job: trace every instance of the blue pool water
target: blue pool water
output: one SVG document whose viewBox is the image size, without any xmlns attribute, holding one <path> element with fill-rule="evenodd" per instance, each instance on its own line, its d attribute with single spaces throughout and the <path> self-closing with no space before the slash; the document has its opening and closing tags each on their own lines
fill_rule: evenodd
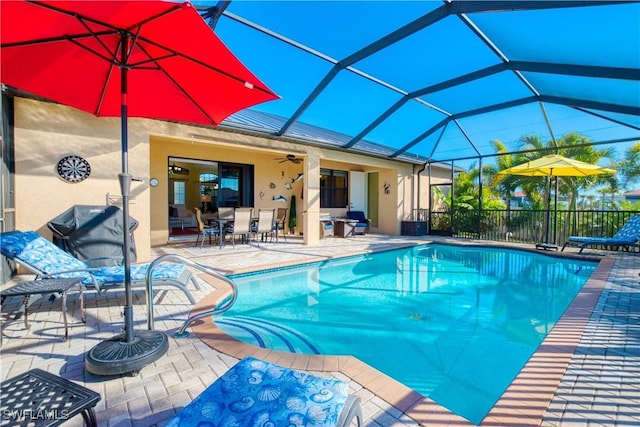
<svg viewBox="0 0 640 427">
<path fill-rule="evenodd" d="M 500 249 L 430 244 L 379 253 L 345 258 L 295 267 L 233 277 L 239 287 L 238 300 L 232 309 L 215 319 L 217 325 L 228 334 L 248 343 L 283 351 L 354 356 L 472 422 L 477 424 L 482 420 L 539 345 L 594 270 L 597 264 L 587 261 L 563 259 L 535 253 Z"/>
</svg>

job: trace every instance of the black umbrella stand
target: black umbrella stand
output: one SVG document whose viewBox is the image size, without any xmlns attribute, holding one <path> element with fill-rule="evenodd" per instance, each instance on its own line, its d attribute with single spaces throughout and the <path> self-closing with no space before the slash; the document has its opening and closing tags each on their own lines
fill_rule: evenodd
<svg viewBox="0 0 640 427">
<path fill-rule="evenodd" d="M 129 201 L 132 178 L 128 171 L 127 78 L 127 57 L 129 50 L 128 35 L 123 33 L 121 37 L 122 48 L 121 50 L 122 58 L 120 66 L 121 76 L 121 132 L 122 154 L 122 172 L 118 176 L 122 193 L 124 240 L 125 304 L 124 311 L 124 332 L 97 344 L 86 354 L 85 367 L 90 373 L 98 375 L 117 375 L 126 373 L 137 375 L 138 371 L 147 365 L 157 360 L 167 352 L 169 346 L 167 334 L 159 331 L 134 331 L 130 266 L 131 267 L 129 225 Z"/>
</svg>

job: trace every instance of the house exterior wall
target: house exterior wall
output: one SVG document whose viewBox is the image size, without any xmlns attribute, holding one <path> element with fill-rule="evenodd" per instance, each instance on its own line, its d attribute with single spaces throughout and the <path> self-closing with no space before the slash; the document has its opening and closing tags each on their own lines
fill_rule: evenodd
<svg viewBox="0 0 640 427">
<path fill-rule="evenodd" d="M 139 261 L 149 260 L 151 245 L 167 244 L 168 238 L 168 205 L 169 183 L 167 168 L 169 156 L 249 164 L 254 164 L 255 181 L 254 208 L 268 208 L 289 207 L 291 194 L 296 196 L 298 225 L 295 232 L 304 234 L 305 244 L 315 244 L 319 238 L 317 223 L 321 213 L 345 217 L 346 209 L 321 209 L 319 202 L 319 170 L 325 168 L 378 173 L 378 225 L 371 231 L 387 234 L 399 234 L 401 220 L 410 218 L 419 191 L 421 208 L 428 208 L 429 174 L 421 173 L 419 186 L 416 172 L 421 166 L 391 160 L 332 150 L 243 133 L 146 119 L 130 118 L 128 122 L 129 148 L 128 152 L 129 174 L 142 182 L 132 182 L 130 214 L 140 223 L 135 235 Z M 16 229 L 34 230 L 50 238 L 47 222 L 74 204 L 104 205 L 108 194 L 118 199 L 121 193 L 117 177 L 121 170 L 120 118 L 98 118 L 75 109 L 51 103 L 15 97 Z M 91 163 L 91 177 L 78 183 L 69 183 L 59 178 L 56 169 L 58 159 L 71 154 L 79 155 Z M 432 180 L 449 180 L 450 173 L 447 169 L 432 168 Z M 277 162 L 289 152 L 304 160 L 299 164 Z M 304 179 L 292 184 L 291 191 L 283 185 L 299 174 L 304 172 Z M 159 179 L 159 187 L 150 187 L 148 183 L 151 177 Z M 195 168 L 188 180 L 197 185 L 197 172 Z M 280 203 L 272 199 L 280 195 L 287 197 L 287 203 Z M 199 200 L 192 195 L 187 203 L 199 206 Z"/>
</svg>

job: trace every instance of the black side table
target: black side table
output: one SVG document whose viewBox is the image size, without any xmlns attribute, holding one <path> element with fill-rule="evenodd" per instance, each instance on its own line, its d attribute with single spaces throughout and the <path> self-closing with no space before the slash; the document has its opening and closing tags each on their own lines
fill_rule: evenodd
<svg viewBox="0 0 640 427">
<path fill-rule="evenodd" d="M 0 386 L 1 418 L 1 426 L 29 426 L 46 427 L 60 425 L 75 416 L 81 414 L 87 426 L 98 426 L 94 408 L 101 398 L 99 394 L 56 375 L 39 369 L 34 369 L 2 382 Z"/>
<path fill-rule="evenodd" d="M 84 324 L 86 322 L 82 289 L 81 278 L 71 278 L 69 279 L 46 279 L 22 282 L 6 290 L 1 291 L 1 302 L 4 302 L 5 298 L 11 296 L 24 296 L 24 315 L 25 327 L 29 329 L 28 316 L 28 306 L 30 295 L 60 293 L 62 294 L 62 311 L 65 329 L 65 335 L 63 341 L 68 340 L 68 328 L 66 304 L 68 291 L 77 286 L 79 293 L 81 317 Z"/>
</svg>

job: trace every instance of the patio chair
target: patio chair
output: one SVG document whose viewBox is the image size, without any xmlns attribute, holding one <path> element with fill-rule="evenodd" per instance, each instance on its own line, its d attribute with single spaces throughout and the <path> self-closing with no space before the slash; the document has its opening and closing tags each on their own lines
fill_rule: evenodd
<svg viewBox="0 0 640 427">
<path fill-rule="evenodd" d="M 354 234 L 365 234 L 369 232 L 370 220 L 366 218 L 364 211 L 348 211 L 347 214 L 348 219 L 356 220 L 359 222 L 355 226 Z"/>
<path fill-rule="evenodd" d="M 251 232 L 252 218 L 252 208 L 236 208 L 234 212 L 233 222 L 234 223 L 227 228 L 226 232 L 231 233 L 232 244 L 234 248 L 235 246 L 236 235 L 240 235 L 243 242 L 247 241 L 248 237 Z"/>
<path fill-rule="evenodd" d="M 261 240 L 266 242 L 266 235 L 271 234 L 273 238 L 274 223 L 275 209 L 259 209 L 258 214 L 258 218 L 257 222 L 254 222 L 251 228 L 251 232 L 254 234 L 254 239 L 259 245 L 257 237 L 261 233 Z"/>
<path fill-rule="evenodd" d="M 586 247 L 596 245 L 601 245 L 609 247 L 621 247 L 628 251 L 631 246 L 638 246 L 640 243 L 640 215 L 634 215 L 611 237 L 593 237 L 569 236 L 563 246 L 561 251 L 563 251 L 568 244 L 572 244 L 580 247 L 579 254 L 581 254 Z"/>
<path fill-rule="evenodd" d="M 334 225 L 335 227 L 334 221 L 330 218 L 322 218 L 322 216 L 319 220 L 320 229 L 320 233 L 319 236 L 321 239 L 325 237 L 330 237 L 334 236 Z"/>
<path fill-rule="evenodd" d="M 288 208 L 278 208 L 276 217 L 277 221 L 274 221 L 273 227 L 273 231 L 275 235 L 276 244 L 278 241 L 278 235 L 281 231 L 283 237 L 286 243 L 286 236 L 285 227 L 286 219 Z"/>
<path fill-rule="evenodd" d="M 211 246 L 211 236 L 217 236 L 220 240 L 223 236 L 223 232 L 219 226 L 213 226 L 205 225 L 203 221 L 201 212 L 199 208 L 193 208 L 197 224 L 198 232 L 198 236 L 196 242 L 197 247 L 199 242 L 202 249 L 204 243 L 205 237 L 208 236 L 209 238 L 209 243 Z"/>
<path fill-rule="evenodd" d="M 86 287 L 92 287 L 99 291 L 104 291 L 110 289 L 119 289 L 124 287 L 124 265 L 92 267 L 91 260 L 81 261 L 63 250 L 33 231 L 11 231 L 0 234 L 0 252 L 9 259 L 13 260 L 40 278 L 82 278 L 82 284 Z M 190 280 L 196 289 L 201 288 L 186 265 L 178 263 L 160 263 L 153 271 L 153 286 L 170 286 L 175 287 L 183 291 L 191 303 L 195 305 L 195 300 L 187 286 Z M 146 274 L 150 264 L 136 264 L 131 266 L 131 287 L 146 287 Z"/>
<path fill-rule="evenodd" d="M 348 427 L 354 419 L 358 426 L 362 426 L 362 413 L 359 396 L 349 395 L 348 384 L 336 379 L 323 378 L 301 371 L 290 369 L 252 357 L 246 357 L 231 368 L 172 418 L 167 423 L 165 427 L 217 425 L 236 425 L 240 426 L 267 425 L 273 426 L 310 425 L 321 427 Z"/>
</svg>

